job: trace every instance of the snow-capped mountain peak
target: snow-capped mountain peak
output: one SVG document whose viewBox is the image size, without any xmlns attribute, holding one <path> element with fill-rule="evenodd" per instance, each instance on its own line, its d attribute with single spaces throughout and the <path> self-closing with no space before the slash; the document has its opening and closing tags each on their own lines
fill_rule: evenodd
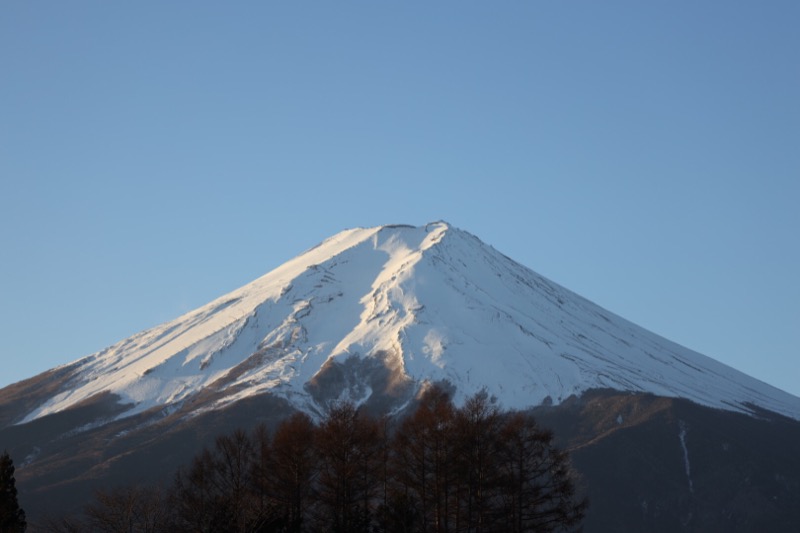
<svg viewBox="0 0 800 533">
<path fill-rule="evenodd" d="M 31 411 L 22 423 L 81 404 L 99 394 L 110 393 L 129 407 L 120 417 L 155 409 L 172 410 L 182 407 L 192 412 L 214 409 L 256 394 L 272 393 L 309 412 L 318 412 L 330 400 L 346 397 L 360 403 L 382 398 L 399 408 L 426 382 L 446 381 L 454 387 L 457 401 L 485 387 L 506 407 L 517 408 L 549 402 L 557 403 L 591 388 L 608 388 L 686 398 L 707 406 L 748 412 L 753 404 L 800 420 L 800 400 L 709 358 L 672 343 L 605 310 L 520 265 L 474 237 L 441 221 L 421 227 L 393 226 L 351 229 L 337 234 L 249 284 L 179 318 L 133 336 L 63 368 L 68 375 L 59 392 Z"/>
</svg>

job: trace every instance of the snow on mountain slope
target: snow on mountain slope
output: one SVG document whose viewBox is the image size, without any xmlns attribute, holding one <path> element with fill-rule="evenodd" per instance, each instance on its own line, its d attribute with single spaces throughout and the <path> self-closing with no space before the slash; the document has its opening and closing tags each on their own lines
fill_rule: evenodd
<svg viewBox="0 0 800 533">
<path fill-rule="evenodd" d="M 472 235 L 439 222 L 422 227 L 390 226 L 343 231 L 253 282 L 175 320 L 143 332 L 75 363 L 70 381 L 59 393 L 28 414 L 23 423 L 74 406 L 100 393 L 111 392 L 132 407 L 121 416 L 127 416 L 153 408 L 174 409 L 213 390 L 212 400 L 197 403 L 195 410 L 212 409 L 254 394 L 272 392 L 308 411 L 320 410 L 324 398 L 348 397 L 360 403 L 393 387 L 414 391 L 426 381 L 446 380 L 456 387 L 456 401 L 485 387 L 509 409 L 562 400 L 594 387 L 686 398 L 704 405 L 747 412 L 750 403 L 800 420 L 800 399 L 708 358 L 675 344 L 622 319 L 507 258 Z M 373 390 L 378 382 L 360 370 L 348 378 L 346 369 L 355 365 L 384 369 L 386 390 Z M 331 389 L 320 396 L 323 382 Z"/>
</svg>

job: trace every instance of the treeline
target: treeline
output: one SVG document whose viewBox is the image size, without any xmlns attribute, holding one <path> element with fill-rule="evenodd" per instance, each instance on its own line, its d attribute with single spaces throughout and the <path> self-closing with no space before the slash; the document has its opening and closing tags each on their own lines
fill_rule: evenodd
<svg viewBox="0 0 800 533">
<path fill-rule="evenodd" d="M 48 525 L 52 530 L 112 532 L 367 532 L 540 532 L 575 530 L 583 517 L 586 501 L 578 497 L 567 455 L 553 446 L 551 434 L 538 427 L 531 415 L 501 411 L 484 392 L 469 399 L 462 408 L 456 408 L 447 393 L 435 386 L 424 395 L 416 412 L 391 429 L 388 419 L 368 416 L 348 402 L 333 407 L 318 425 L 302 412 L 292 415 L 271 433 L 261 426 L 250 433 L 240 430 L 218 438 L 214 446 L 199 453 L 166 490 L 131 487 L 98 493 L 80 521 L 68 520 Z"/>
</svg>

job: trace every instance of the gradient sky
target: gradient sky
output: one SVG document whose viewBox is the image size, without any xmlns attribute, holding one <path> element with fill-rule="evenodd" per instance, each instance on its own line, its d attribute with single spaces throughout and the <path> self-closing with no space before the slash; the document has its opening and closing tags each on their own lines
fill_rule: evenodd
<svg viewBox="0 0 800 533">
<path fill-rule="evenodd" d="M 711 2 L 415 2 L 3 2 L 0 13 L 0 387 L 78 358 L 203 304 L 258 277 L 334 233 L 349 227 L 444 220 L 472 233 L 510 257 L 633 322 L 792 393 L 800 392 L 800 2 Z"/>
</svg>

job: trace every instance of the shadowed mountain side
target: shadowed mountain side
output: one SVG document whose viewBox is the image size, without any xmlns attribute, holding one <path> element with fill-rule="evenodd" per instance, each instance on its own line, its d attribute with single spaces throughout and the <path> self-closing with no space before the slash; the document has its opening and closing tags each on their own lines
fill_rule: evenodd
<svg viewBox="0 0 800 533">
<path fill-rule="evenodd" d="M 684 400 L 609 391 L 591 391 L 580 398 L 574 398 L 557 407 L 542 407 L 532 410 L 543 426 L 553 428 L 561 445 L 570 451 L 573 465 L 583 475 L 591 505 L 585 520 L 585 531 L 644 531 L 655 532 L 700 531 L 707 532 L 796 531 L 800 518 L 800 422 L 765 412 L 759 418 L 701 406 Z"/>
<path fill-rule="evenodd" d="M 765 411 L 759 418 L 700 406 L 684 400 L 596 389 L 558 405 L 532 409 L 541 426 L 554 430 L 558 445 L 568 451 L 591 503 L 584 525 L 587 532 L 626 531 L 672 532 L 677 531 L 731 532 L 740 531 L 791 531 L 800 520 L 800 423 Z M 221 434 L 263 423 L 271 429 L 294 410 L 291 404 L 268 393 L 194 416 L 148 412 L 79 433 L 48 436 L 42 430 L 50 424 L 16 426 L 0 430 L 0 442 L 25 443 L 26 449 L 37 437 L 42 439 L 43 460 L 19 467 L 17 473 L 20 502 L 34 525 L 43 518 L 81 509 L 96 489 L 125 485 L 170 484 L 175 471 Z M 22 458 L 23 450 L 13 446 L 9 451 Z M 89 410 L 102 408 L 98 405 L 84 407 L 86 417 Z M 80 416 L 80 409 L 69 416 Z"/>
<path fill-rule="evenodd" d="M 79 432 L 51 433 L 46 428 L 69 425 L 67 418 L 87 414 L 71 411 L 50 416 L 22 426 L 12 426 L 0 430 L 0 445 L 9 444 L 8 452 L 21 460 L 17 473 L 20 504 L 27 512 L 32 531 L 39 531 L 35 524 L 48 516 L 54 517 L 78 511 L 90 500 L 95 490 L 123 485 L 169 484 L 179 467 L 187 463 L 205 446 L 211 445 L 216 437 L 238 428 L 251 428 L 261 423 L 273 428 L 294 410 L 285 400 L 266 394 L 242 400 L 228 407 L 188 417 L 179 412 L 168 415 L 154 410 Z M 36 460 L 26 465 L 24 459 L 33 445 Z"/>
</svg>

